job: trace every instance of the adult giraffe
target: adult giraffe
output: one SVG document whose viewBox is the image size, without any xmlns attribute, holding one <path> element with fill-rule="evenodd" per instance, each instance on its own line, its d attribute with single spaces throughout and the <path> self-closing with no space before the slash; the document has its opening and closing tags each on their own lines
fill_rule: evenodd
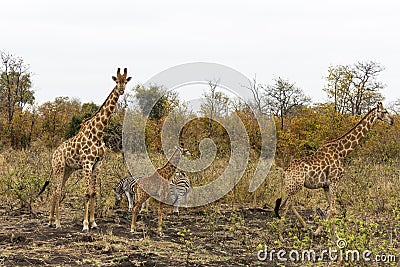
<svg viewBox="0 0 400 267">
<path fill-rule="evenodd" d="M 83 224 L 83 231 L 89 231 L 89 221 L 91 228 L 96 228 L 94 213 L 97 175 L 105 150 L 105 145 L 102 137 L 109 120 L 115 109 L 119 98 L 124 92 L 126 85 L 132 78 L 127 76 L 127 71 L 126 67 L 123 74 L 120 73 L 119 67 L 117 73 L 117 77 L 113 76 L 112 77 L 116 84 L 112 91 L 97 112 L 91 117 L 82 122 L 79 132 L 73 137 L 62 143 L 55 151 L 52 158 L 52 169 L 55 180 L 50 210 L 49 221 L 49 226 L 52 226 L 55 221 L 55 228 L 61 228 L 60 219 L 59 206 L 62 189 L 70 175 L 76 170 L 82 169 L 86 184 L 85 201 L 85 210 Z M 90 213 L 90 219 L 88 219 Z"/>
<path fill-rule="evenodd" d="M 335 216 L 336 211 L 335 207 L 338 184 L 342 178 L 344 173 L 343 164 L 343 159 L 347 156 L 359 145 L 361 141 L 378 119 L 393 125 L 394 119 L 384 107 L 380 101 L 376 106 L 363 117 L 358 124 L 340 138 L 329 142 L 321 147 L 312 155 L 299 159 L 294 159 L 284 172 L 284 190 L 286 194 L 286 198 L 281 207 L 282 198 L 277 199 L 274 211 L 277 217 L 281 218 L 278 210 L 282 210 L 281 215 L 285 216 L 289 207 L 291 209 L 304 228 L 306 228 L 306 224 L 293 205 L 295 195 L 304 187 L 311 189 L 318 189 L 323 188 L 329 205 L 326 220 Z M 315 232 L 316 236 L 322 231 L 322 225 Z M 280 232 L 282 226 L 280 225 Z"/>
</svg>

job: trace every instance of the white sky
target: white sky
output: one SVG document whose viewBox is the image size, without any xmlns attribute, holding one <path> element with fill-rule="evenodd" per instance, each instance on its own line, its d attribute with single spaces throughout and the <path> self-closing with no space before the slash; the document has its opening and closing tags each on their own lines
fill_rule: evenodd
<svg viewBox="0 0 400 267">
<path fill-rule="evenodd" d="M 2 2 L 0 6 L 0 50 L 22 57 L 31 66 L 37 102 L 41 104 L 58 96 L 66 96 L 78 98 L 83 102 L 93 101 L 99 105 L 104 101 L 115 84 L 111 79 L 118 67 L 126 67 L 133 78 L 132 86 L 137 83 L 144 83 L 155 74 L 178 64 L 201 61 L 218 63 L 233 68 L 251 78 L 256 74 L 259 83 L 271 83 L 273 78 L 280 76 L 294 82 L 316 101 L 327 100 L 323 88 L 328 67 L 337 64 L 351 64 L 361 61 L 375 60 L 387 68 L 379 78 L 387 87 L 382 91 L 388 102 L 400 98 L 400 14 L 400 4 L 395 1 L 363 1 L 359 0 L 313 1 L 242 1 L 224 0 L 180 1 L 176 0 L 154 1 L 87 1 L 13 0 Z"/>
</svg>

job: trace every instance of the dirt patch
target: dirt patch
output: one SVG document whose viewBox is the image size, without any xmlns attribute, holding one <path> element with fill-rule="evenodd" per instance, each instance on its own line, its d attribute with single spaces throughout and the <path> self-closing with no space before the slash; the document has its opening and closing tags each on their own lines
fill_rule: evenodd
<svg viewBox="0 0 400 267">
<path fill-rule="evenodd" d="M 278 221 L 273 217 L 273 211 L 268 209 L 257 209 L 242 208 L 233 210 L 192 209 L 188 210 L 182 209 L 179 218 L 169 212 L 165 215 L 163 228 L 164 232 L 162 237 L 157 234 L 157 214 L 150 212 L 139 215 L 138 232 L 134 234 L 129 233 L 131 215 L 125 211 L 119 211 L 111 218 L 98 218 L 97 223 L 100 227 L 87 233 L 81 233 L 81 223 L 76 219 L 62 216 L 62 229 L 51 228 L 47 226 L 47 212 L 39 212 L 34 215 L 13 213 L 0 213 L 0 265 L 9 266 L 262 266 L 278 266 L 273 262 L 262 262 L 257 260 L 257 254 L 260 244 L 266 244 L 272 247 L 276 246 L 277 235 L 275 229 Z M 298 228 L 294 218 L 289 217 L 287 223 L 292 232 L 307 235 Z M 327 237 L 321 236 L 310 241 L 316 247 L 322 247 L 327 241 Z M 310 211 L 301 213 L 309 222 L 313 219 L 314 213 Z M 293 247 L 293 240 L 289 238 L 285 246 Z"/>
</svg>

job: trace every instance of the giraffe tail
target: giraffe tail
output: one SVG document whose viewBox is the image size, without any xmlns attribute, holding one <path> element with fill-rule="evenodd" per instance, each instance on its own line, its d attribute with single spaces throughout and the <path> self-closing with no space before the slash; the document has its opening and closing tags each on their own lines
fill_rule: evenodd
<svg viewBox="0 0 400 267">
<path fill-rule="evenodd" d="M 47 179 L 47 181 L 45 181 L 44 185 L 42 187 L 37 196 L 39 196 L 44 192 L 46 188 L 49 184 L 50 183 Z"/>
<path fill-rule="evenodd" d="M 281 219 L 280 215 L 279 214 L 279 210 L 281 205 L 282 199 L 283 198 L 278 198 L 276 201 L 276 203 L 274 209 L 275 214 L 277 217 L 277 218 Z"/>
<path fill-rule="evenodd" d="M 284 169 L 280 167 L 276 166 L 276 168 L 281 174 L 281 197 L 277 199 L 275 203 L 274 212 L 277 218 L 281 219 L 280 214 L 279 216 L 279 211 L 282 201 L 282 195 L 283 185 Z"/>
</svg>

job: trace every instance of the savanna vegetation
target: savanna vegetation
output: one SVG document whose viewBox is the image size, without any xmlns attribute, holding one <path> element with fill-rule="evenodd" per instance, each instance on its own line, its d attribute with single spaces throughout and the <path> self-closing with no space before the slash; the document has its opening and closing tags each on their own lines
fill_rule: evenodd
<svg viewBox="0 0 400 267">
<path fill-rule="evenodd" d="M 356 124 L 369 109 L 373 108 L 376 102 L 384 100 L 383 83 L 379 78 L 385 67 L 376 62 L 359 62 L 348 65 L 331 66 L 327 69 L 325 90 L 328 101 L 324 103 L 312 103 L 311 98 L 293 82 L 280 77 L 265 84 L 253 79 L 248 89 L 254 97 L 250 104 L 233 99 L 218 90 L 218 84 L 210 82 L 199 110 L 195 112 L 175 92 L 168 92 L 156 85 L 149 88 L 139 85 L 126 89 L 103 137 L 108 147 L 98 185 L 96 213 L 100 230 L 86 234 L 80 233 L 84 193 L 84 184 L 78 171 L 67 182 L 62 202 L 63 230 L 58 232 L 45 226 L 51 190 L 37 195 L 46 180 L 52 181 L 50 160 L 52 153 L 61 142 L 77 133 L 80 123 L 95 112 L 101 103 L 82 103 L 77 99 L 61 96 L 49 102 L 36 105 L 31 68 L 23 59 L 2 52 L 0 66 L 0 244 L 0 266 L 32 265 L 137 266 L 281 266 L 328 265 L 327 261 L 317 262 L 280 262 L 276 260 L 263 262 L 257 260 L 257 251 L 265 247 L 278 249 L 309 249 L 320 250 L 335 246 L 328 226 L 321 237 L 314 237 L 310 231 L 302 231 L 295 218 L 290 215 L 286 224 L 286 240 L 280 241 L 277 237 L 278 220 L 273 217 L 271 208 L 280 195 L 282 180 L 280 168 L 286 167 L 292 159 L 311 154 L 327 141 L 340 137 Z M 206 206 L 184 210 L 179 218 L 168 215 L 165 220 L 165 236 L 160 237 L 155 233 L 156 209 L 152 207 L 141 215 L 142 229 L 138 235 L 129 236 L 130 214 L 125 210 L 115 210 L 112 188 L 119 180 L 129 174 L 122 151 L 122 131 L 125 112 L 128 106 L 133 107 L 134 124 L 146 124 L 145 147 L 138 143 L 135 147 L 137 153 L 148 152 L 155 166 L 159 167 L 167 161 L 162 150 L 162 128 L 166 119 L 191 119 L 182 130 L 180 138 L 195 157 L 199 157 L 201 141 L 206 138 L 212 139 L 217 147 L 216 157 L 210 166 L 201 171 L 187 174 L 195 187 L 216 180 L 228 165 L 232 148 L 226 126 L 233 122 L 232 116 L 238 116 L 246 129 L 250 149 L 248 162 L 242 178 L 232 191 L 217 201 Z M 392 127 L 379 121 L 368 134 L 361 145 L 346 160 L 346 173 L 339 190 L 339 215 L 337 219 L 325 222 L 315 214 L 316 207 L 327 208 L 323 191 L 303 190 L 295 203 L 312 228 L 319 225 L 335 223 L 338 237 L 347 241 L 346 249 L 371 250 L 373 255 L 395 255 L 398 262 L 333 261 L 329 265 L 382 266 L 398 264 L 400 255 L 400 122 L 400 100 L 385 104 L 396 120 Z M 276 135 L 275 162 L 262 185 L 251 194 L 248 189 L 262 148 L 261 134 L 264 130 Z M 262 129 L 255 119 L 257 114 L 272 116 L 277 130 Z M 140 157 L 132 168 L 141 175 Z"/>
</svg>

